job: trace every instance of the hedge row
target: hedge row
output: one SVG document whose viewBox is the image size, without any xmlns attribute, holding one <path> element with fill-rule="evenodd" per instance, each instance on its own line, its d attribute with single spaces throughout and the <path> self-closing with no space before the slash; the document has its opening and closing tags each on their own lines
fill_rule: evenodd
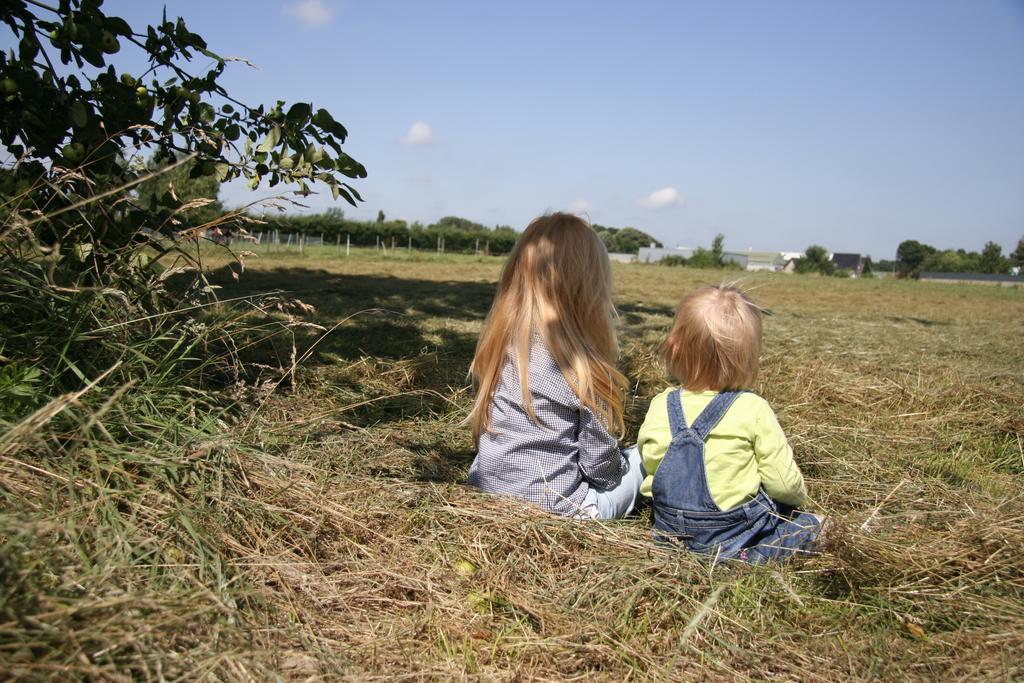
<svg viewBox="0 0 1024 683">
<path fill-rule="evenodd" d="M 302 234 L 309 236 L 323 235 L 325 241 L 329 243 L 339 240 L 344 244 L 348 239 L 353 246 L 374 246 L 380 241 L 389 246 L 393 243 L 397 246 L 406 247 L 410 245 L 416 249 L 436 249 L 442 240 L 445 252 L 475 253 L 477 249 L 485 253 L 504 254 L 510 251 L 519 235 L 517 231 L 505 226 L 491 228 L 455 217 L 442 218 L 438 223 L 425 226 L 418 223 L 408 224 L 402 220 L 358 221 L 344 218 L 341 212 L 332 211 L 325 213 L 306 215 L 285 215 L 262 218 L 262 224 L 251 226 L 250 231 L 254 233 L 277 231 L 280 236 Z"/>
</svg>

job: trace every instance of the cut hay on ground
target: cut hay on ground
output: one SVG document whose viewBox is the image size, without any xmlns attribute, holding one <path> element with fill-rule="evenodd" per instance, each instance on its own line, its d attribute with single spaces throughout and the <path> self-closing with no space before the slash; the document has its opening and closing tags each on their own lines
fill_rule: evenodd
<svg viewBox="0 0 1024 683">
<path fill-rule="evenodd" d="M 244 408 L 224 417 L 219 433 L 165 433 L 158 453 L 140 444 L 99 449 L 96 429 L 79 446 L 36 442 L 24 434 L 0 459 L 3 619 L 0 625 L 0 676 L 29 678 L 265 680 L 270 679 L 696 680 L 1012 679 L 1024 676 L 1024 486 L 1024 293 L 1016 290 L 955 288 L 905 282 L 836 280 L 798 276 L 757 276 L 747 282 L 773 314 L 767 321 L 761 392 L 776 408 L 810 484 L 814 508 L 838 522 L 829 553 L 764 569 L 708 564 L 650 543 L 647 516 L 607 524 L 555 519 L 524 505 L 475 493 L 462 484 L 473 451 L 468 432 L 460 423 L 469 405 L 464 376 L 500 263 L 491 259 L 318 259 L 314 256 L 253 262 L 232 295 L 283 289 L 317 309 L 301 319 L 327 328 L 364 309 L 318 343 L 291 383 L 289 365 L 323 333 L 311 329 L 284 336 L 249 352 L 248 361 L 277 369 L 278 391 L 268 396 L 264 384 L 234 387 Z M 649 399 L 666 384 L 653 356 L 680 293 L 717 273 L 655 267 L 616 266 L 617 296 L 622 316 L 623 365 L 635 388 L 628 412 L 633 439 Z M 117 411 L 98 414 L 96 423 L 116 432 Z"/>
</svg>

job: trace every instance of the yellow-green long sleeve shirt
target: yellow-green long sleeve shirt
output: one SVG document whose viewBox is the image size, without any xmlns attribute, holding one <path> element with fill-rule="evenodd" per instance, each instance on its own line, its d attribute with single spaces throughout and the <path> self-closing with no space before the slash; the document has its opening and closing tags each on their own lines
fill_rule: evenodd
<svg viewBox="0 0 1024 683">
<path fill-rule="evenodd" d="M 750 500 L 761 486 L 773 500 L 792 506 L 805 504 L 807 494 L 802 475 L 793 458 L 792 450 L 774 412 L 766 401 L 758 395 L 748 392 L 740 395 L 715 428 L 711 430 L 705 446 L 705 472 L 711 496 L 721 510 L 730 510 Z M 638 442 L 647 476 L 641 486 L 641 493 L 650 497 L 654 474 L 666 453 L 672 438 L 666 402 L 674 388 L 668 388 L 652 400 L 638 436 Z M 713 391 L 692 392 L 684 390 L 680 394 L 686 423 L 690 426 L 717 393 Z"/>
</svg>

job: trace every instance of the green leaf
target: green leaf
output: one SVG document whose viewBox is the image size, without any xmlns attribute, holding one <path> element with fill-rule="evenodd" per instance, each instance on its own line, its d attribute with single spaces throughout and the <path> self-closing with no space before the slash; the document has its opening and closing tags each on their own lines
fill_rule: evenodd
<svg viewBox="0 0 1024 683">
<path fill-rule="evenodd" d="M 257 152 L 269 152 L 279 143 L 281 136 L 281 126 L 274 126 L 257 148 Z"/>
<path fill-rule="evenodd" d="M 312 122 L 319 127 L 327 129 L 335 124 L 334 119 L 326 109 L 320 108 L 313 117 Z"/>
<path fill-rule="evenodd" d="M 27 63 L 32 62 L 35 58 L 39 51 L 39 44 L 32 34 L 26 34 L 19 43 L 19 55 L 22 62 Z"/>
<path fill-rule="evenodd" d="M 352 197 L 346 190 L 339 187 L 337 193 L 343 197 L 347 202 L 353 206 L 358 206 Z"/>
<path fill-rule="evenodd" d="M 217 54 L 205 48 L 200 48 L 199 51 L 206 56 L 217 61 L 218 63 L 223 64 L 225 60 Z"/>
<path fill-rule="evenodd" d="M 106 29 L 118 35 L 128 36 L 132 35 L 132 30 L 128 23 L 119 17 L 107 17 L 104 23 Z"/>
<path fill-rule="evenodd" d="M 347 137 L 347 131 L 345 127 L 340 123 L 335 122 L 331 127 L 330 132 L 339 139 L 344 142 Z"/>
<path fill-rule="evenodd" d="M 296 123 L 303 124 L 309 119 L 311 112 L 311 106 L 309 103 L 299 102 L 293 105 L 288 111 L 287 116 L 288 120 Z"/>
<path fill-rule="evenodd" d="M 99 68 L 105 67 L 105 61 L 102 53 L 94 47 L 90 45 L 83 45 L 81 52 L 82 58 L 93 66 Z"/>
<path fill-rule="evenodd" d="M 366 171 L 364 167 L 346 154 L 341 154 L 336 161 L 336 169 L 349 178 L 361 178 L 366 177 Z"/>
<path fill-rule="evenodd" d="M 86 109 L 84 105 L 80 100 L 75 100 L 70 107 L 70 115 L 72 123 L 76 128 L 84 128 L 88 121 Z"/>
<path fill-rule="evenodd" d="M 346 183 L 342 183 L 342 186 L 346 188 L 354 196 L 357 201 L 363 201 L 361 196 L 356 189 Z"/>
<path fill-rule="evenodd" d="M 305 149 L 303 153 L 303 157 L 307 162 L 315 163 L 324 157 L 322 149 L 318 148 L 314 143 L 310 143 Z"/>
<path fill-rule="evenodd" d="M 210 123 L 214 121 L 215 117 L 215 110 L 209 103 L 202 103 L 197 107 L 198 111 L 198 115 L 200 120 L 206 123 Z"/>
</svg>

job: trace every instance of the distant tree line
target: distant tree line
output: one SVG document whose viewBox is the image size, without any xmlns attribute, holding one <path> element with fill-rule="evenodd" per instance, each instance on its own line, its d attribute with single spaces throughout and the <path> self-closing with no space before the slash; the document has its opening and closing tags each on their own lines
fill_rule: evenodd
<svg viewBox="0 0 1024 683">
<path fill-rule="evenodd" d="M 663 246 L 661 242 L 654 239 L 651 235 L 632 227 L 626 227 L 621 229 L 596 224 L 592 225 L 604 243 L 608 253 L 620 253 L 637 254 L 641 247 L 655 246 L 659 248 Z"/>
<path fill-rule="evenodd" d="M 380 210 L 375 221 L 363 221 L 346 218 L 341 210 L 331 209 L 323 213 L 301 215 L 287 214 L 263 217 L 260 224 L 252 226 L 251 230 L 256 233 L 277 231 L 280 235 L 303 234 L 310 236 L 323 235 L 325 242 L 349 242 L 354 246 L 375 246 L 379 243 L 422 250 L 432 250 L 442 246 L 446 252 L 473 253 L 478 249 L 482 252 L 498 255 L 510 253 L 520 233 L 509 226 L 490 227 L 459 216 L 446 216 L 431 224 L 409 223 L 403 220 L 388 220 L 384 212 Z M 648 234 L 630 227 L 620 229 L 598 225 L 593 225 L 609 252 L 636 254 L 639 248 L 653 243 L 661 245 Z"/>
<path fill-rule="evenodd" d="M 1009 273 L 1012 268 L 1024 266 L 1024 237 L 1018 241 L 1016 249 L 1008 257 L 1003 255 L 1001 244 L 991 241 L 987 242 L 980 253 L 961 249 L 940 250 L 930 245 L 913 240 L 904 241 L 898 246 L 895 267 L 898 274 L 903 277 L 917 278 L 923 272 L 969 272 L 994 274 L 1001 273 Z"/>
<path fill-rule="evenodd" d="M 260 224 L 251 226 L 251 232 L 262 232 L 265 237 L 276 230 L 280 235 L 303 234 L 309 236 L 323 236 L 325 242 L 349 243 L 354 246 L 369 247 L 382 243 L 387 247 L 411 247 L 420 250 L 431 250 L 443 245 L 445 252 L 473 253 L 477 250 L 493 254 L 504 254 L 509 252 L 520 234 L 509 226 L 489 227 L 461 217 L 447 216 L 428 226 L 417 222 L 410 224 L 403 220 L 388 220 L 383 212 L 379 212 L 376 221 L 348 219 L 339 209 L 330 209 L 322 213 L 298 215 L 290 214 L 263 217 Z"/>
</svg>

